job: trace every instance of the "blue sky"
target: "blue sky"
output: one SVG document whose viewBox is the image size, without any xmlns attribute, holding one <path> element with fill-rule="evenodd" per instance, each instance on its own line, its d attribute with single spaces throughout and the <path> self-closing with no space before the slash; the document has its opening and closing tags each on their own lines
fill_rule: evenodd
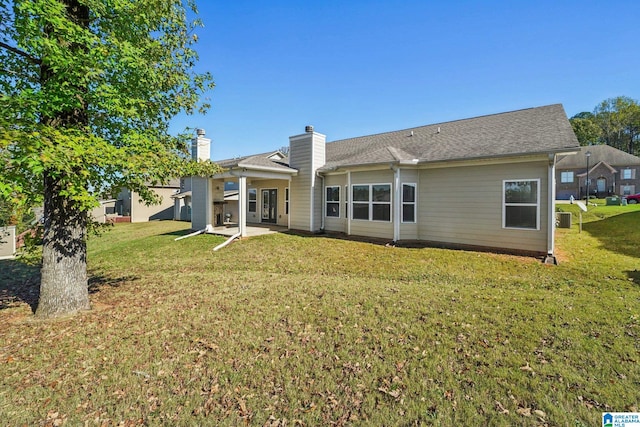
<svg viewBox="0 0 640 427">
<path fill-rule="evenodd" d="M 640 99 L 640 27 L 636 21 L 640 13 L 640 1 L 515 1 L 331 1 L 243 1 L 197 1 L 204 27 L 198 30 L 199 70 L 212 72 L 217 88 L 206 94 L 213 106 L 206 115 L 177 116 L 171 124 L 175 134 L 187 127 L 204 128 L 212 142 L 212 160 L 268 151 L 287 145 L 289 136 L 303 133 L 305 125 L 311 124 L 330 141 L 429 124 L 562 102 L 569 117 L 581 111 L 591 111 L 603 99 L 622 95 Z"/>
</svg>

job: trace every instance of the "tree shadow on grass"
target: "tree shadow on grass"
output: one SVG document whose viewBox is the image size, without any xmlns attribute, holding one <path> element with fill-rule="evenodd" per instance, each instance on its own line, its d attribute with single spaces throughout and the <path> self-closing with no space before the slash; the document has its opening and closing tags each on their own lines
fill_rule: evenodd
<svg viewBox="0 0 640 427">
<path fill-rule="evenodd" d="M 40 286 L 40 266 L 24 262 L 18 259 L 12 259 L 10 260 L 0 260 L 0 310 L 14 307 L 22 303 L 27 303 L 35 314 L 39 298 Z"/>
<path fill-rule="evenodd" d="M 139 279 L 139 277 L 134 275 L 129 275 L 116 278 L 98 274 L 90 274 L 88 282 L 88 289 L 90 294 L 94 294 L 99 292 L 102 288 L 107 287 L 111 287 L 116 288 L 121 286 L 122 284 L 134 281 Z"/>
<path fill-rule="evenodd" d="M 640 239 L 640 212 L 631 212 L 613 216 L 597 221 L 590 222 L 583 225 L 583 230 L 589 233 L 594 237 L 598 239 L 604 248 L 612 252 L 637 258 L 640 258 L 640 249 L 638 242 Z"/>
<path fill-rule="evenodd" d="M 626 273 L 631 281 L 633 281 L 633 283 L 639 286 L 640 286 L 640 270 L 628 270 L 630 271 L 626 271 Z"/>
<path fill-rule="evenodd" d="M 177 237 L 186 235 L 194 232 L 195 231 L 189 228 L 186 228 L 186 229 L 163 233 L 160 235 L 165 236 L 175 236 Z"/>
<path fill-rule="evenodd" d="M 8 309 L 19 305 L 25 303 L 29 305 L 33 313 L 36 311 L 39 299 L 40 291 L 40 266 L 23 261 L 19 259 L 12 259 L 8 260 L 0 260 L 0 310 Z M 90 294 L 95 294 L 105 287 L 119 287 L 121 284 L 139 279 L 139 277 L 133 275 L 129 275 L 115 278 L 89 272 L 88 289 Z"/>
</svg>

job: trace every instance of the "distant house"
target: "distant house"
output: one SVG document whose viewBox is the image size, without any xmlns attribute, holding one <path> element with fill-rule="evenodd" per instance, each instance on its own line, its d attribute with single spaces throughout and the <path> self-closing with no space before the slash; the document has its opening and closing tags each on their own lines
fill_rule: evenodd
<svg viewBox="0 0 640 427">
<path fill-rule="evenodd" d="M 17 246 L 16 243 L 16 226 L 12 225 L 13 226 L 8 226 L 0 227 L 0 260 L 13 258 L 15 254 Z"/>
<path fill-rule="evenodd" d="M 579 145 L 561 104 L 449 122 L 325 143 L 326 137 L 307 125 L 304 133 L 290 137 L 288 157 L 279 151 L 216 162 L 225 169 L 211 178 L 192 178 L 192 228 L 201 229 L 222 224 L 225 181 L 238 184 L 238 227 L 241 235 L 246 235 L 248 224 L 277 224 L 292 230 L 341 233 L 347 236 L 361 236 L 399 242 L 418 241 L 429 244 L 458 247 L 488 248 L 502 251 L 554 255 L 555 204 L 554 178 L 557 156 L 578 152 Z"/>
<path fill-rule="evenodd" d="M 581 146 L 577 155 L 560 156 L 556 166 L 556 194 L 558 199 L 568 199 L 572 196 L 577 199 L 585 198 L 587 187 L 587 157 L 585 153 L 589 152 L 589 192 L 591 196 L 604 197 L 615 195 L 625 196 L 640 192 L 640 158 L 607 145 Z"/>
<path fill-rule="evenodd" d="M 128 189 L 122 189 L 118 195 L 115 208 L 117 216 L 124 217 L 130 217 L 130 222 L 144 222 L 152 220 L 174 219 L 174 199 L 171 197 L 180 191 L 180 179 L 175 179 L 164 185 L 155 185 L 148 187 L 157 194 L 162 197 L 161 203 L 157 205 L 147 205 L 142 201 L 137 193 Z"/>
<path fill-rule="evenodd" d="M 105 223 L 116 216 L 116 209 L 117 199 L 107 199 L 105 200 L 100 200 L 99 205 L 90 212 L 90 215 L 93 221 L 100 223 Z"/>
</svg>

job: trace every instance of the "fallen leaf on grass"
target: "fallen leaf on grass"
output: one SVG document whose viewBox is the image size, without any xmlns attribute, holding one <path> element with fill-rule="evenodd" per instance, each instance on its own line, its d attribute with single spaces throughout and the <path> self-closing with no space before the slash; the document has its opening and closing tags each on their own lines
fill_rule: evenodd
<svg viewBox="0 0 640 427">
<path fill-rule="evenodd" d="M 400 395 L 401 393 L 400 389 L 391 390 L 391 391 L 388 390 L 384 388 L 381 387 L 377 390 L 392 397 L 397 399 Z"/>
<path fill-rule="evenodd" d="M 494 403 L 496 407 L 496 410 L 502 414 L 509 414 L 509 410 L 505 408 L 504 407 L 500 402 L 496 400 Z"/>
<path fill-rule="evenodd" d="M 519 408 L 515 411 L 519 414 L 526 417 L 530 417 L 531 415 L 531 408 Z"/>
<path fill-rule="evenodd" d="M 540 410 L 534 410 L 533 413 L 542 419 L 546 418 L 546 413 L 544 411 Z"/>
</svg>

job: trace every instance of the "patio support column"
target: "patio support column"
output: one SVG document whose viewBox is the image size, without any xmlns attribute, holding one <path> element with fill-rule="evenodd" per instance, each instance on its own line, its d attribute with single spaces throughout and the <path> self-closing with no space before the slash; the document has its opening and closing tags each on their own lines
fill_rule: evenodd
<svg viewBox="0 0 640 427">
<path fill-rule="evenodd" d="M 239 184 L 238 207 L 238 222 L 239 232 L 242 238 L 247 236 L 246 228 L 246 223 L 247 201 L 247 184 L 245 176 L 239 176 Z"/>
</svg>

